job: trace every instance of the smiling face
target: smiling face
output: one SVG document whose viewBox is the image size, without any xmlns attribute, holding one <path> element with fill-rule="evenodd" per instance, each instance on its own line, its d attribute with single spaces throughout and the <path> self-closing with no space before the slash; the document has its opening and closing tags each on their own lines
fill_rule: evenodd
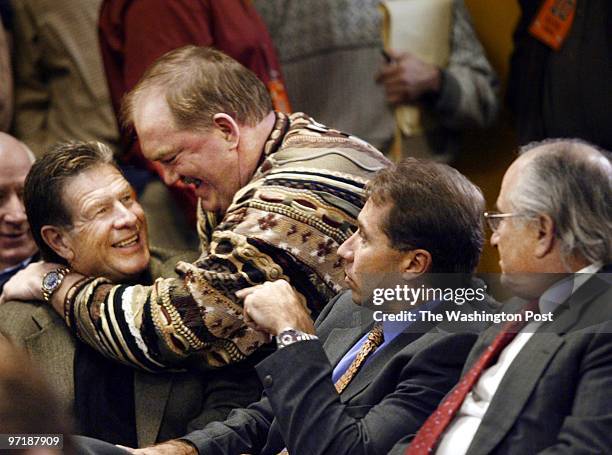
<svg viewBox="0 0 612 455">
<path fill-rule="evenodd" d="M 234 195 L 240 188 L 239 164 L 237 151 L 231 149 L 223 130 L 213 126 L 206 130 L 182 130 L 175 127 L 171 112 L 163 96 L 157 93 L 151 93 L 152 89 L 140 96 L 135 103 L 134 112 L 134 124 L 143 154 L 149 160 L 158 162 L 162 166 L 164 173 L 164 180 L 167 185 L 173 184 L 179 180 L 193 187 L 195 193 L 201 200 L 203 210 L 225 212 L 231 203 Z"/>
<path fill-rule="evenodd" d="M 385 274 L 401 273 L 404 259 L 407 254 L 391 248 L 389 239 L 382 229 L 382 223 L 386 218 L 390 209 L 389 205 L 379 206 L 368 200 L 364 206 L 358 217 L 358 230 L 338 248 L 338 255 L 345 260 L 345 281 L 352 291 L 353 300 L 358 304 L 363 304 L 371 295 L 374 288 L 383 279 Z"/>
<path fill-rule="evenodd" d="M 124 281 L 138 276 L 147 268 L 150 258 L 145 217 L 142 209 L 136 199 L 132 188 L 116 168 L 103 164 L 86 170 L 67 182 L 63 190 L 63 201 L 72 218 L 72 227 L 60 228 L 62 249 L 53 248 L 64 257 L 75 271 L 88 276 L 102 276 L 115 281 Z"/>
<path fill-rule="evenodd" d="M 16 265 L 34 254 L 37 248 L 30 233 L 22 197 L 25 178 L 31 166 L 31 161 L 21 144 L 7 135 L 0 133 L 0 159 L 3 163 L 0 167 L 0 270 Z"/>
</svg>

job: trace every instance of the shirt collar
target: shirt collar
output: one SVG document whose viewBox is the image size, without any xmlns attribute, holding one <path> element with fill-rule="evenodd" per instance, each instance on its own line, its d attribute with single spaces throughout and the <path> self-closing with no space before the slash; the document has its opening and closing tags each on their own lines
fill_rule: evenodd
<svg viewBox="0 0 612 455">
<path fill-rule="evenodd" d="M 540 313 L 554 312 L 560 304 L 566 301 L 580 287 L 595 273 L 602 267 L 602 263 L 593 263 L 558 281 L 548 288 L 542 295 L 539 300 Z"/>
<path fill-rule="evenodd" d="M 2 276 L 21 269 L 26 267 L 32 260 L 34 256 L 30 256 L 23 261 L 18 264 L 4 269 L 0 271 L 0 276 Z"/>
</svg>

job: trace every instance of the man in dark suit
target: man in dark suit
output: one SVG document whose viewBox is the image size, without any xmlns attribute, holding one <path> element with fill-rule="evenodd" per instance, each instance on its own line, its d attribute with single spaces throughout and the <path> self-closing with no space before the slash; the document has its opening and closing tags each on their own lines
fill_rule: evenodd
<svg viewBox="0 0 612 455">
<path fill-rule="evenodd" d="M 539 311 L 543 319 L 536 318 L 514 327 L 493 327 L 483 333 L 470 354 L 462 379 L 418 432 L 410 435 L 393 449 L 392 453 L 409 455 L 430 453 L 460 455 L 544 453 L 550 454 L 609 453 L 612 442 L 612 296 L 610 266 L 612 256 L 612 167 L 608 155 L 583 142 L 574 140 L 552 140 L 526 147 L 505 174 L 497 202 L 500 213 L 485 214 L 493 231 L 491 242 L 499 251 L 503 284 L 524 300 L 504 308 L 505 312 L 521 312 L 525 319 Z"/>
<path fill-rule="evenodd" d="M 345 263 L 346 283 L 350 289 L 330 302 L 314 326 L 298 293 L 285 281 L 270 282 L 238 292 L 244 300 L 244 316 L 248 323 L 276 338 L 278 349 L 256 367 L 265 390 L 263 399 L 247 408 L 233 411 L 225 422 L 213 423 L 178 440 L 134 452 L 150 454 L 191 453 L 218 454 L 276 454 L 286 449 L 291 454 L 384 454 L 410 429 L 415 430 L 457 379 L 459 369 L 476 336 L 469 332 L 449 333 L 438 325 L 416 318 L 415 322 L 381 322 L 367 306 L 380 283 L 392 276 L 399 276 L 402 283 L 413 283 L 439 272 L 471 273 L 477 265 L 483 241 L 481 226 L 482 195 L 479 190 L 457 171 L 445 165 L 410 159 L 392 169 L 380 171 L 369 186 L 369 198 L 358 218 L 358 230 L 339 248 L 338 253 Z M 425 305 L 436 312 L 453 302 L 424 301 L 416 302 L 420 310 Z M 404 310 L 412 308 L 408 302 L 402 302 Z"/>
</svg>

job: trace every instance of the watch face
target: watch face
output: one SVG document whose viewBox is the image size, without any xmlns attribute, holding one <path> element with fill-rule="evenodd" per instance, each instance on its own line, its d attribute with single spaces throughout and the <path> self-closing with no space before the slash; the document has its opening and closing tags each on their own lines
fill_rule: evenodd
<svg viewBox="0 0 612 455">
<path fill-rule="evenodd" d="M 294 330 L 288 330 L 284 332 L 281 335 L 280 339 L 281 343 L 286 344 L 296 341 L 297 337 L 297 332 Z"/>
<path fill-rule="evenodd" d="M 55 271 L 51 271 L 53 272 L 50 272 L 44 277 L 43 284 L 44 289 L 48 290 L 52 290 L 56 288 L 60 282 L 60 278 L 59 274 Z"/>
</svg>

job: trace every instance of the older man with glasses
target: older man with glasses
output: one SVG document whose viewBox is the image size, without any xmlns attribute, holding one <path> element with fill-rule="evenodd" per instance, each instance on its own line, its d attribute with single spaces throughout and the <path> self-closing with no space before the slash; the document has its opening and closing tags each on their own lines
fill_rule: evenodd
<svg viewBox="0 0 612 455">
<path fill-rule="evenodd" d="M 579 140 L 553 140 L 527 146 L 505 174 L 497 202 L 498 212 L 484 214 L 492 230 L 491 242 L 499 251 L 503 284 L 524 300 L 506 304 L 502 311 L 521 315 L 519 322 L 490 328 L 481 335 L 469 356 L 461 379 L 417 433 L 409 435 L 392 450 L 393 455 L 435 454 L 440 455 L 532 453 L 574 454 L 579 453 L 608 453 L 612 444 L 612 293 L 611 285 L 612 239 L 612 167 L 609 154 Z M 553 314 L 552 320 L 527 322 L 527 311 Z"/>
</svg>

